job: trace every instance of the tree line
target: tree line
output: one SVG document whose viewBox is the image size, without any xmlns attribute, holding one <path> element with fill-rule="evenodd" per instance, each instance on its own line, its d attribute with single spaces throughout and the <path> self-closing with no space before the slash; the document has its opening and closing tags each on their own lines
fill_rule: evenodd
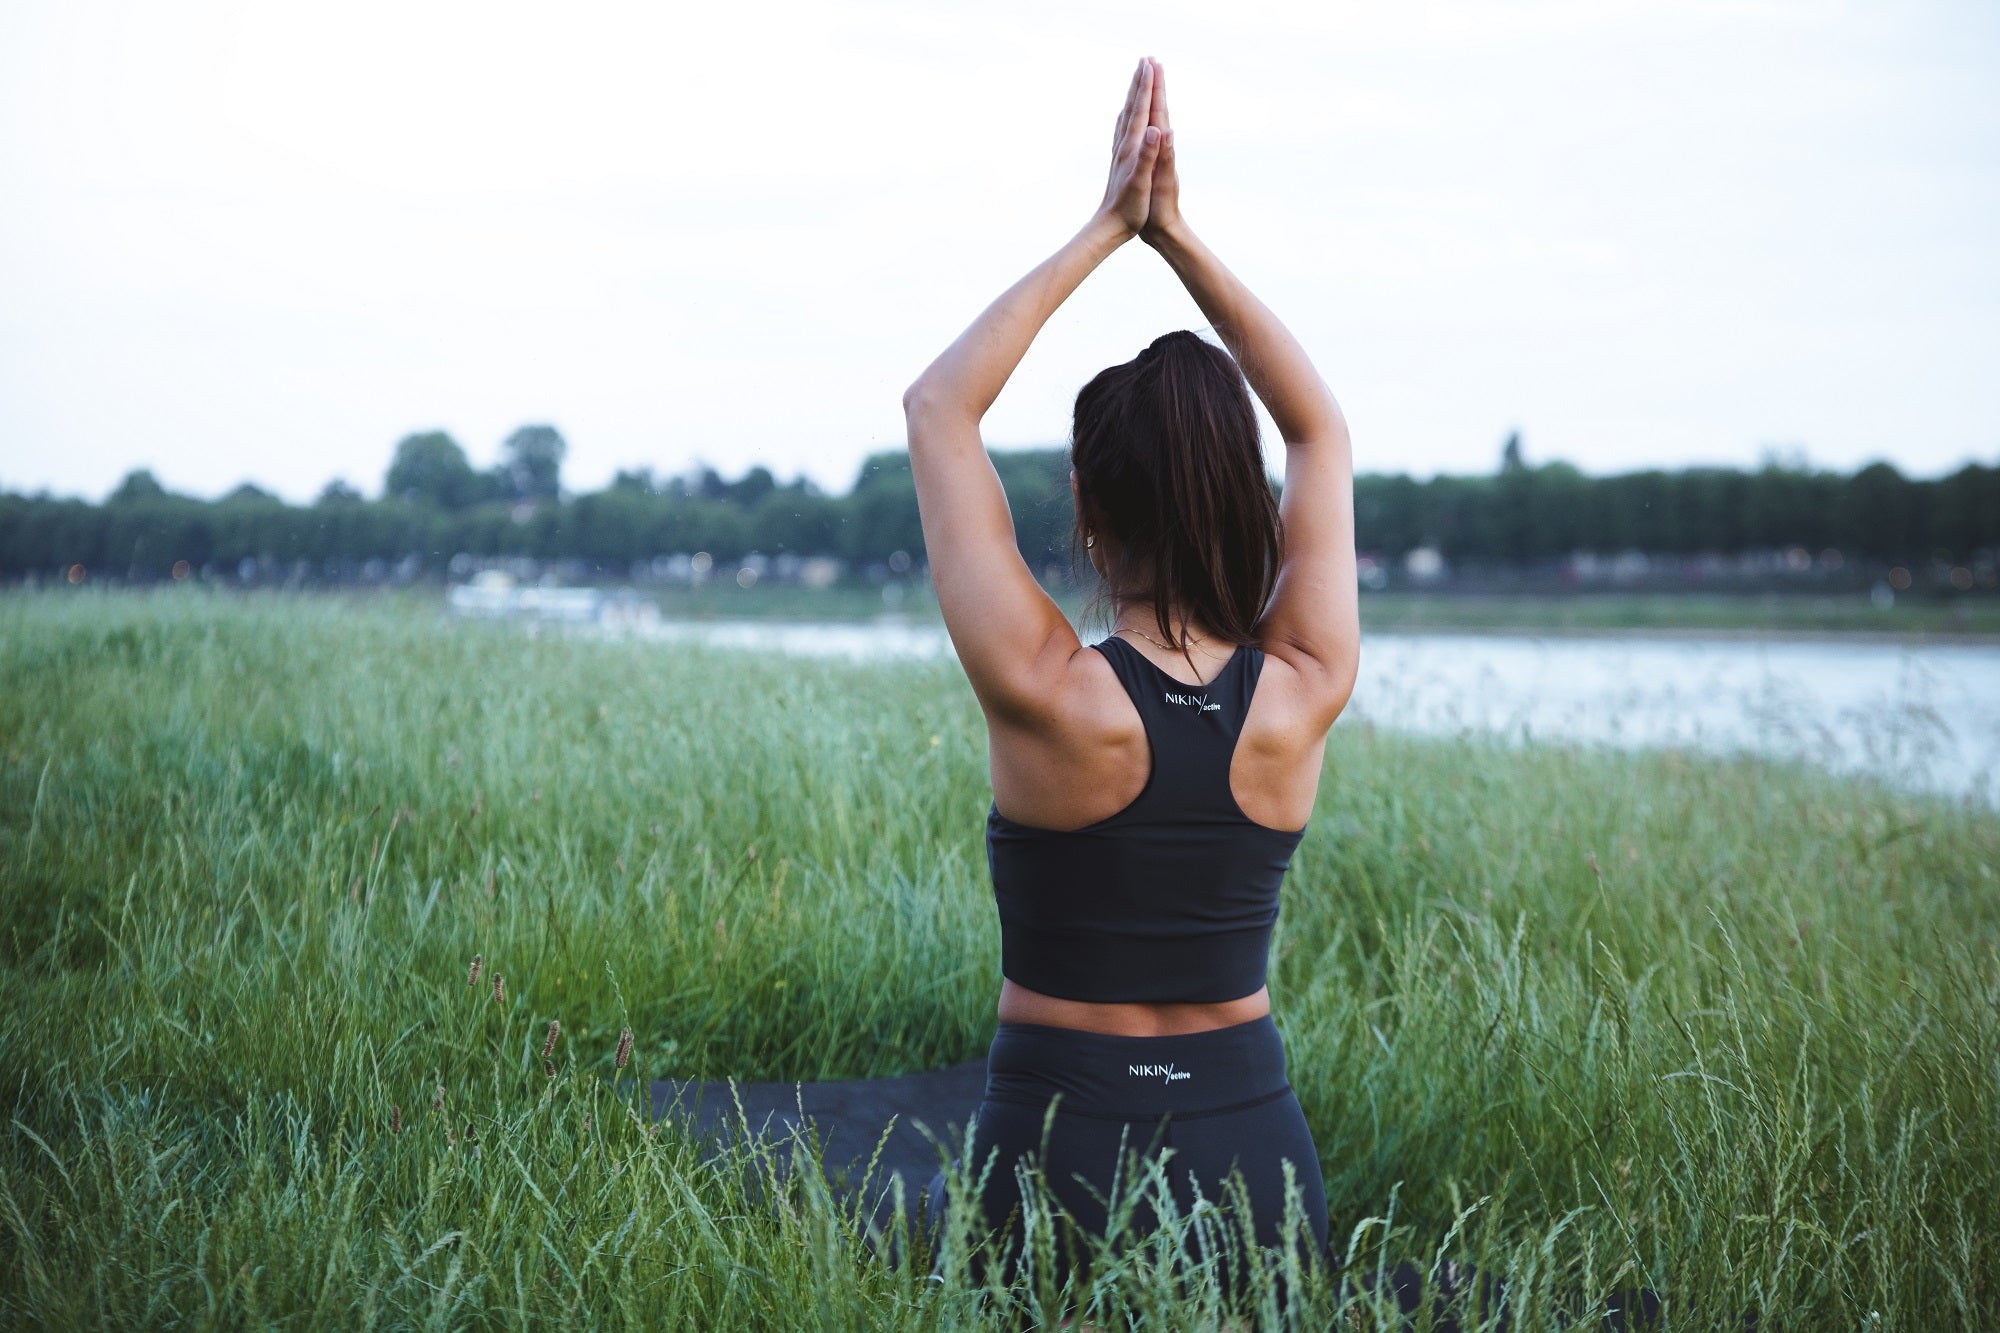
<svg viewBox="0 0 2000 1333">
<path fill-rule="evenodd" d="M 705 551 L 720 562 L 754 553 L 838 556 L 859 567 L 889 560 L 897 551 L 921 561 L 923 542 L 906 451 L 873 454 L 845 495 L 828 494 L 802 478 L 783 483 L 761 465 L 730 481 L 709 467 L 662 479 L 648 470 L 624 471 L 599 492 L 564 493 L 559 480 L 565 442 L 552 426 L 526 426 L 509 437 L 497 467 L 478 472 L 457 443 L 441 431 L 410 435 L 398 445 L 377 499 L 335 481 L 313 503 L 295 506 L 246 483 L 215 502 L 170 493 L 147 471 L 132 472 L 104 502 L 0 493 L 0 578 L 54 575 L 78 567 L 94 576 L 142 581 L 201 571 L 235 572 L 249 562 L 339 581 L 385 563 L 439 575 L 456 555 L 580 561 L 614 576 L 661 555 Z M 1845 474 L 1774 461 L 1758 469 L 1694 468 L 1590 476 L 1565 463 L 1528 465 L 1509 439 L 1498 471 L 1485 475 L 1361 475 L 1354 483 L 1358 546 L 1386 559 L 1425 547 L 1460 565 L 1534 566 L 1580 551 L 1691 556 L 1785 549 L 1836 550 L 1857 564 L 1990 562 L 2000 542 L 2000 467 L 1972 463 L 1940 479 L 1913 478 L 1882 462 Z M 1066 450 L 996 451 L 992 456 L 1010 500 L 1020 546 L 1031 567 L 1067 569 L 1073 552 Z"/>
</svg>

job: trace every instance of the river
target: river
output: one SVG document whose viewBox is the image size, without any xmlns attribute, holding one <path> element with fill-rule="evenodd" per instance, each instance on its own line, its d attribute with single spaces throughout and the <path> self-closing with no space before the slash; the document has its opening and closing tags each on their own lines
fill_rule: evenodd
<svg viewBox="0 0 2000 1333">
<path fill-rule="evenodd" d="M 1376 725 L 1431 733 L 1498 732 L 1512 739 L 1596 742 L 1620 746 L 1685 747 L 1721 753 L 1752 751 L 1875 776 L 1895 786 L 2000 804 L 2000 645 L 1825 639 L 1399 634 L 1382 633 L 1364 638 L 1360 678 L 1346 716 Z M 648 640 L 858 661 L 936 659 L 952 652 L 942 626 L 894 621 L 859 623 L 665 621 L 621 631 Z"/>
</svg>

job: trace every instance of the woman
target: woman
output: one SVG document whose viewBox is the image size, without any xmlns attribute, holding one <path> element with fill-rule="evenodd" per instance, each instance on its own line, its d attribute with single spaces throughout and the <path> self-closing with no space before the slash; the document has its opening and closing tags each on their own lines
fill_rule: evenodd
<svg viewBox="0 0 2000 1333">
<path fill-rule="evenodd" d="M 1327 732 L 1351 693 L 1359 653 L 1349 440 L 1338 406 L 1288 331 L 1197 239 L 1183 218 L 1161 66 L 1140 61 L 1118 121 L 1106 195 L 1082 231 L 992 303 L 905 393 L 911 459 L 932 577 L 950 636 L 987 719 L 994 800 L 987 841 L 1003 939 L 999 1024 L 967 1157 L 975 1175 L 995 1151 L 981 1201 L 988 1222 L 1008 1236 L 1021 1198 L 1015 1166 L 1036 1167 L 1075 1224 L 1101 1236 L 1123 1150 L 1163 1150 L 1177 1205 L 1224 1198 L 1224 1177 L 1241 1172 L 1259 1245 L 1277 1243 L 1289 1163 L 1320 1255 L 1328 1226 L 1316 1152 L 1286 1074 L 1264 978 L 1280 882 L 1313 808 Z M 1080 541 L 1109 592 L 1114 631 L 1087 649 L 1019 556 L 1005 498 L 978 425 L 1046 319 L 1109 254 L 1137 236 L 1171 266 L 1229 351 L 1177 332 L 1091 380 L 1075 402 L 1071 479 Z M 1272 415 L 1287 447 L 1282 506 L 1271 498 L 1244 376 Z M 932 1217 L 942 1206 L 943 1174 L 931 1183 Z"/>
</svg>

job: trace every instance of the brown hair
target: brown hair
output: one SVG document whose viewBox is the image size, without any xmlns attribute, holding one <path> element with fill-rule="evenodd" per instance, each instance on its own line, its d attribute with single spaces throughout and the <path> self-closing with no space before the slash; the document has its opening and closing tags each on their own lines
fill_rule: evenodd
<svg viewBox="0 0 2000 1333">
<path fill-rule="evenodd" d="M 1151 598 L 1162 640 L 1177 641 L 1167 613 L 1176 608 L 1227 643 L 1254 643 L 1254 629 L 1268 603 L 1282 559 L 1282 538 L 1276 501 L 1263 467 L 1257 419 L 1241 369 L 1225 350 L 1184 329 L 1161 336 L 1131 361 L 1102 370 L 1077 394 L 1070 451 L 1078 489 L 1077 542 L 1086 528 L 1113 536 L 1120 554 L 1097 593 Z"/>
</svg>

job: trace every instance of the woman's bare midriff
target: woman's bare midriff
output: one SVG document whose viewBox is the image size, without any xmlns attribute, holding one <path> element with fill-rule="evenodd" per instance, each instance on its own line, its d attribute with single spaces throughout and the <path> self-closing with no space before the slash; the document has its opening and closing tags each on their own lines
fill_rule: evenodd
<svg viewBox="0 0 2000 1333">
<path fill-rule="evenodd" d="M 1232 1026 L 1260 1018 L 1271 1012 L 1267 987 L 1245 997 L 1218 1003 L 1102 1003 L 1075 1001 L 1046 995 L 1003 979 L 997 1014 L 999 1022 L 1033 1024 L 1109 1035 L 1141 1037 L 1183 1035 Z"/>
</svg>

